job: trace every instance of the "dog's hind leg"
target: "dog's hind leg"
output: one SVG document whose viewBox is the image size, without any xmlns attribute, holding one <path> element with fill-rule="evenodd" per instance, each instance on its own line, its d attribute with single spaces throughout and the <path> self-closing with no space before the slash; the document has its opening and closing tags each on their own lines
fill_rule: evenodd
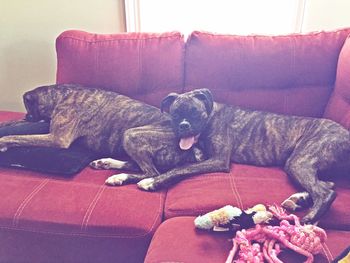
<svg viewBox="0 0 350 263">
<path fill-rule="evenodd" d="M 21 146 L 50 146 L 52 143 L 52 135 L 50 134 L 37 134 L 33 135 L 11 135 L 5 136 L 0 138 L 0 151 L 5 152 L 8 148 L 12 147 Z"/>
<path fill-rule="evenodd" d="M 118 160 L 111 158 L 102 158 L 100 159 L 92 161 L 89 165 L 91 165 L 89 166 L 95 169 L 101 169 L 105 170 L 112 169 L 121 170 L 125 170 L 135 172 L 139 172 L 141 171 L 137 164 L 134 162 L 130 160 L 124 161 Z"/>
<path fill-rule="evenodd" d="M 19 124 L 26 123 L 27 121 L 23 119 L 19 119 L 21 120 L 12 120 L 8 121 L 0 122 L 0 128 L 11 126 L 17 125 Z"/>
<path fill-rule="evenodd" d="M 319 164 L 320 162 L 324 164 L 328 162 L 328 160 L 323 158 L 321 160 L 319 155 L 317 156 L 311 153 L 306 150 L 298 151 L 297 152 L 297 148 L 292 154 L 287 161 L 285 165 L 285 170 L 288 175 L 306 191 L 310 194 L 312 199 L 313 205 L 309 211 L 302 220 L 305 223 L 311 223 L 317 221 L 329 208 L 336 197 L 336 193 L 332 188 L 334 183 L 319 180 L 318 175 L 320 171 Z"/>
<path fill-rule="evenodd" d="M 0 151 L 4 152 L 5 151 L 10 147 L 25 146 L 42 146 L 49 147 L 68 148 L 71 143 L 67 141 L 63 138 L 57 138 L 51 134 L 35 134 L 33 135 L 11 135 L 5 136 L 0 138 Z"/>
<path fill-rule="evenodd" d="M 74 140 L 81 136 L 77 127 L 79 124 L 79 119 L 77 118 L 70 120 L 61 115 L 57 114 L 54 119 L 51 120 L 50 125 L 50 132 L 46 134 L 17 135 L 13 135 L 5 136 L 0 138 L 0 151 L 6 151 L 8 147 L 25 146 L 40 146 L 62 148 L 68 148 Z"/>
</svg>

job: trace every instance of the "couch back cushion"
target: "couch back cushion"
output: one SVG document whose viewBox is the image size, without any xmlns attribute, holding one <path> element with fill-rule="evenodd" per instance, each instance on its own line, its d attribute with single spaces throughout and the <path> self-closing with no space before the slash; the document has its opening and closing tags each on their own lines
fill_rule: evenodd
<svg viewBox="0 0 350 263">
<path fill-rule="evenodd" d="M 203 32 L 193 32 L 190 36 L 187 43 L 185 61 L 185 84 L 187 90 L 199 87 L 205 87 L 211 89 L 217 101 L 233 104 L 250 108 L 288 114 L 319 117 L 323 115 L 324 109 L 334 86 L 338 56 L 350 29 L 345 29 L 329 32 L 321 32 L 305 34 L 297 34 L 285 36 L 250 36 L 220 35 Z"/>
<path fill-rule="evenodd" d="M 348 129 L 350 129 L 350 37 L 349 35 L 341 51 L 338 62 L 337 72 L 336 79 L 335 88 L 326 109 L 325 116 L 326 117 L 338 122 L 344 126 Z"/>
<path fill-rule="evenodd" d="M 83 85 L 100 87 L 108 90 L 112 90 L 123 94 L 158 106 L 161 99 L 167 94 L 174 91 L 181 92 L 183 86 L 184 56 L 184 37 L 178 32 L 171 32 L 159 34 L 147 33 L 128 33 L 112 34 L 108 35 L 104 34 L 94 34 L 81 31 L 71 30 L 62 33 L 56 40 L 56 46 L 58 62 L 57 71 L 57 83 L 74 83 Z"/>
</svg>

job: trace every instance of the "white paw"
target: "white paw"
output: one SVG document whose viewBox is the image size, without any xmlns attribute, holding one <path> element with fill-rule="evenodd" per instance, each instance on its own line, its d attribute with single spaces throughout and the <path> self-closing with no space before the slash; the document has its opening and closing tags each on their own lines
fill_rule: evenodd
<svg viewBox="0 0 350 263">
<path fill-rule="evenodd" d="M 5 146 L 0 146 L 0 152 L 6 152 L 8 148 Z"/>
<path fill-rule="evenodd" d="M 283 201 L 281 205 L 284 208 L 289 211 L 295 211 L 299 208 L 301 207 L 296 204 L 296 203 L 289 199 L 288 199 L 284 201 Z"/>
<path fill-rule="evenodd" d="M 125 162 L 117 160 L 110 158 L 103 158 L 91 162 L 89 166 L 95 169 L 122 169 L 125 164 Z"/>
<path fill-rule="evenodd" d="M 106 179 L 105 184 L 112 186 L 119 186 L 123 184 L 127 179 L 128 178 L 128 174 L 122 173 L 121 174 L 117 174 L 112 176 Z"/>
<path fill-rule="evenodd" d="M 154 178 L 148 178 L 144 179 L 138 182 L 137 185 L 140 188 L 147 191 L 152 190 L 154 190 L 155 189 L 154 182 L 155 181 Z"/>
</svg>

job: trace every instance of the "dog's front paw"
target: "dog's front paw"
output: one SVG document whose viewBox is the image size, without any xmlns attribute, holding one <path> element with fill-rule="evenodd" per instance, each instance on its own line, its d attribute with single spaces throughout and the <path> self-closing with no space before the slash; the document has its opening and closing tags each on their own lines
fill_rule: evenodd
<svg viewBox="0 0 350 263">
<path fill-rule="evenodd" d="M 128 174 L 122 173 L 121 174 L 117 174 L 112 176 L 106 179 L 105 184 L 112 186 L 119 186 L 123 184 L 128 178 Z"/>
<path fill-rule="evenodd" d="M 152 191 L 156 190 L 155 179 L 153 178 L 148 178 L 144 179 L 138 182 L 137 185 L 139 188 L 147 191 Z"/>
</svg>

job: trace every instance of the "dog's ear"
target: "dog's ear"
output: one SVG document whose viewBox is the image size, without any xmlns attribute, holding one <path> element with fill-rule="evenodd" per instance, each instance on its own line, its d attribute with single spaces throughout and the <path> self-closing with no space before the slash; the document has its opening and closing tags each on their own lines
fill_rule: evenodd
<svg viewBox="0 0 350 263">
<path fill-rule="evenodd" d="M 33 100 L 33 96 L 28 92 L 27 92 L 23 95 L 23 99 L 25 103 L 27 101 L 32 101 Z"/>
<path fill-rule="evenodd" d="M 171 93 L 169 94 L 162 100 L 161 105 L 161 112 L 164 112 L 165 109 L 168 110 L 170 106 L 179 95 L 176 93 Z"/>
<path fill-rule="evenodd" d="M 213 99 L 211 91 L 208 89 L 198 89 L 193 91 L 194 93 L 194 97 L 195 97 L 200 100 L 204 102 L 207 112 L 209 115 L 212 111 L 213 107 Z"/>
<path fill-rule="evenodd" d="M 31 91 L 27 92 L 23 95 L 23 101 L 25 106 L 28 107 L 34 104 L 36 99 L 34 95 Z"/>
</svg>

